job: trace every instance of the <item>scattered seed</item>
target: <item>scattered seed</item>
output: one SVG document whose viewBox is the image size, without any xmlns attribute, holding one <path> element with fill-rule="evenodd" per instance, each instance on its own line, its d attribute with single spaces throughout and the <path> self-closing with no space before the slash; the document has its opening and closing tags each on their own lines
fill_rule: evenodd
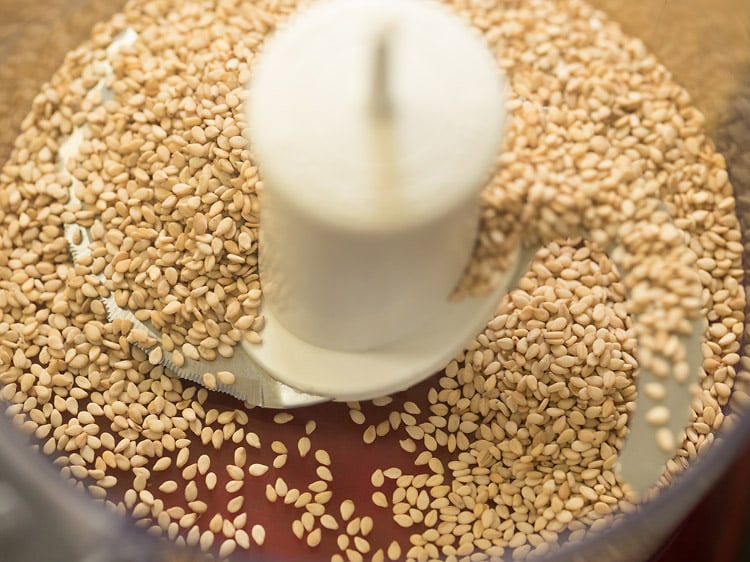
<svg viewBox="0 0 750 562">
<path fill-rule="evenodd" d="M 287 454 L 288 452 L 286 445 L 283 442 L 279 441 L 273 441 L 271 445 L 271 449 L 274 453 L 279 454 Z"/>
<path fill-rule="evenodd" d="M 340 515 L 344 521 L 348 521 L 352 516 L 354 512 L 355 508 L 354 501 L 347 499 L 342 502 L 340 506 Z"/>
<path fill-rule="evenodd" d="M 380 469 L 376 469 L 371 476 L 371 481 L 372 485 L 379 488 L 379 487 L 383 486 L 385 479 L 383 471 Z"/>
<path fill-rule="evenodd" d="M 675 443 L 675 438 L 673 433 L 670 429 L 665 427 L 657 428 L 656 435 L 657 442 L 660 448 L 666 453 L 671 453 L 674 451 Z"/>
<path fill-rule="evenodd" d="M 408 515 L 404 514 L 398 514 L 394 516 L 394 520 L 399 526 L 407 528 L 413 526 L 414 522 Z"/>
<path fill-rule="evenodd" d="M 366 419 L 364 414 L 360 410 L 350 409 L 349 411 L 349 415 L 351 419 L 355 424 L 360 425 L 364 424 Z"/>
<path fill-rule="evenodd" d="M 200 535 L 199 545 L 202 552 L 208 552 L 213 545 L 214 541 L 214 535 L 211 531 L 207 530 Z"/>
<path fill-rule="evenodd" d="M 244 549 L 250 549 L 250 540 L 249 536 L 246 531 L 242 529 L 238 529 L 235 531 L 234 540 L 236 541 L 237 545 Z"/>
<path fill-rule="evenodd" d="M 303 524 L 300 520 L 294 520 L 292 524 L 292 531 L 295 537 L 300 540 L 304 537 L 305 531 Z"/>
<path fill-rule="evenodd" d="M 167 470 L 170 466 L 173 460 L 169 457 L 162 457 L 155 462 L 152 471 L 157 472 Z"/>
<path fill-rule="evenodd" d="M 655 425 L 662 425 L 666 423 L 669 419 L 670 413 L 667 407 L 663 406 L 655 406 L 649 410 L 646 414 L 646 419 L 650 424 Z"/>
<path fill-rule="evenodd" d="M 279 477 L 276 481 L 274 485 L 274 489 L 278 497 L 285 497 L 288 492 L 288 488 L 287 484 L 284 479 Z"/>
<path fill-rule="evenodd" d="M 266 465 L 258 463 L 254 463 L 249 466 L 248 471 L 250 475 L 257 477 L 264 475 L 268 471 L 269 467 Z"/>
<path fill-rule="evenodd" d="M 331 515 L 326 513 L 322 515 L 320 521 L 322 526 L 327 529 L 334 530 L 338 529 L 339 525 L 335 518 Z"/>
<path fill-rule="evenodd" d="M 370 444 L 374 442 L 377 436 L 376 429 L 374 425 L 369 425 L 366 429 L 363 434 L 362 439 L 365 444 Z"/>
<path fill-rule="evenodd" d="M 309 547 L 313 548 L 317 547 L 320 543 L 322 538 L 321 529 L 315 529 L 307 535 L 306 542 Z"/>
<path fill-rule="evenodd" d="M 388 508 L 388 500 L 383 492 L 378 491 L 372 494 L 372 500 L 373 504 L 379 507 L 384 508 Z"/>
<path fill-rule="evenodd" d="M 199 458 L 197 462 L 197 470 L 201 475 L 205 475 L 209 469 L 211 464 L 211 460 L 209 456 L 203 453 Z"/>
<path fill-rule="evenodd" d="M 334 479 L 333 478 L 332 473 L 328 467 L 323 465 L 321 465 L 316 468 L 316 473 L 320 479 L 330 482 Z"/>
<path fill-rule="evenodd" d="M 299 439 L 297 443 L 297 447 L 299 455 L 303 458 L 307 455 L 311 448 L 311 443 L 309 437 L 304 436 Z"/>
<path fill-rule="evenodd" d="M 216 379 L 220 384 L 227 385 L 234 385 L 236 381 L 236 376 L 232 373 L 228 371 L 220 371 L 216 373 Z"/>
<path fill-rule="evenodd" d="M 225 485 L 225 489 L 229 494 L 233 494 L 238 492 L 244 488 L 244 482 L 240 480 L 229 480 Z"/>
<path fill-rule="evenodd" d="M 253 448 L 258 449 L 261 447 L 260 437 L 254 432 L 248 432 L 245 437 L 247 444 Z"/>
<path fill-rule="evenodd" d="M 280 424 L 286 424 L 294 419 L 294 415 L 288 412 L 279 412 L 273 418 L 275 423 Z"/>
<path fill-rule="evenodd" d="M 178 485 L 175 481 L 171 480 L 167 480 L 162 483 L 158 488 L 161 492 L 169 494 L 174 492 L 178 489 Z"/>
<path fill-rule="evenodd" d="M 244 503 L 244 496 L 236 496 L 230 500 L 227 504 L 227 511 L 232 514 L 237 513 L 241 510 Z"/>
<path fill-rule="evenodd" d="M 331 465 L 331 459 L 329 454 L 326 450 L 322 449 L 316 450 L 314 455 L 316 460 L 320 465 L 329 466 Z"/>
<path fill-rule="evenodd" d="M 254 524 L 251 530 L 251 535 L 254 542 L 259 546 L 263 546 L 266 536 L 266 532 L 264 527 L 259 524 Z"/>
<path fill-rule="evenodd" d="M 236 480 L 242 480 L 244 477 L 244 470 L 240 467 L 236 465 L 227 465 L 226 468 L 227 473 L 231 479 Z"/>
<path fill-rule="evenodd" d="M 368 541 L 362 537 L 356 535 L 353 539 L 355 547 L 361 554 L 366 554 L 370 552 L 370 545 Z"/>
<path fill-rule="evenodd" d="M 388 559 L 392 561 L 396 561 L 401 559 L 401 549 L 399 544 L 397 541 L 393 540 L 389 545 L 386 552 Z"/>
<path fill-rule="evenodd" d="M 317 426 L 317 424 L 315 420 L 308 420 L 306 423 L 305 428 L 305 432 L 307 436 L 310 436 L 315 430 Z"/>
</svg>

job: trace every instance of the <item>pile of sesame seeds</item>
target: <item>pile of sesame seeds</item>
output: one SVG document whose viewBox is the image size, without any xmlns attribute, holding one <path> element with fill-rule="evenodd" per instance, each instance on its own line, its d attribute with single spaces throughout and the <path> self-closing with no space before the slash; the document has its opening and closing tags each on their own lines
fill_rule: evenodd
<svg viewBox="0 0 750 562">
<path fill-rule="evenodd" d="M 92 40 L 75 50 L 37 98 L 0 178 L 0 381 L 7 414 L 35 438 L 64 476 L 150 532 L 225 558 L 242 551 L 286 558 L 336 561 L 523 558 L 538 556 L 609 525 L 634 508 L 634 499 L 613 468 L 627 431 L 638 366 L 649 353 L 638 346 L 625 293 L 630 287 L 602 250 L 626 230 L 644 235 L 628 239 L 635 264 L 653 232 L 636 223 L 660 224 L 648 199 L 657 195 L 694 254 L 708 326 L 700 388 L 678 455 L 666 465 L 665 483 L 712 443 L 732 391 L 744 318 L 740 234 L 724 161 L 703 133 L 702 115 L 645 48 L 583 2 L 450 2 L 485 35 L 510 79 L 512 119 L 496 176 L 483 193 L 483 222 L 475 263 L 478 278 L 499 263 L 519 224 L 533 224 L 545 246 L 483 333 L 436 377 L 402 394 L 362 404 L 332 404 L 283 413 L 260 411 L 175 378 L 134 345 L 138 338 L 127 321 L 108 322 L 98 295 L 111 290 L 119 301 L 164 330 L 163 346 L 191 357 L 227 356 L 240 337 L 259 338 L 261 290 L 256 269 L 259 176 L 241 134 L 247 125 L 240 110 L 250 66 L 267 34 L 298 7 L 293 1 L 140 0 L 95 30 Z M 87 98 L 106 48 L 126 26 L 136 30 L 140 39 L 113 58 L 112 101 Z M 74 127 L 88 124 L 89 136 L 68 169 L 84 186 L 78 207 L 68 203 L 66 180 L 54 161 L 59 146 Z M 88 225 L 95 239 L 91 262 L 72 263 L 62 232 L 64 223 Z M 589 233 L 591 242 L 555 239 L 575 226 Z M 102 270 L 111 284 L 96 282 Z"/>
</svg>

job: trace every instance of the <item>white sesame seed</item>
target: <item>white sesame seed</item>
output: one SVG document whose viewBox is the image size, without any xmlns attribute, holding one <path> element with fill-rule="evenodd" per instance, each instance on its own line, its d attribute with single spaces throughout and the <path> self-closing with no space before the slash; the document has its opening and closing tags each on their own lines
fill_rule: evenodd
<svg viewBox="0 0 750 562">
<path fill-rule="evenodd" d="M 347 499 L 342 502 L 340 506 L 340 510 L 341 518 L 345 521 L 349 520 L 353 514 L 355 509 L 355 505 L 353 501 L 349 499 Z"/>
<path fill-rule="evenodd" d="M 303 458 L 307 455 L 311 448 L 311 443 L 309 437 L 305 436 L 300 437 L 297 443 L 297 447 L 299 455 Z"/>
<path fill-rule="evenodd" d="M 313 548 L 317 547 L 320 543 L 322 538 L 321 529 L 317 528 L 308 534 L 306 540 L 308 547 Z"/>
<path fill-rule="evenodd" d="M 286 424 L 294 419 L 294 415 L 288 412 L 280 412 L 275 415 L 273 419 L 276 424 Z"/>
<path fill-rule="evenodd" d="M 377 491 L 372 494 L 372 501 L 374 505 L 384 508 L 388 507 L 388 500 L 383 492 Z"/>
<path fill-rule="evenodd" d="M 265 542 L 266 534 L 265 528 L 259 524 L 254 524 L 251 530 L 251 535 L 253 540 L 258 546 L 262 546 Z"/>
<path fill-rule="evenodd" d="M 669 419 L 670 415 L 669 409 L 664 406 L 655 406 L 649 410 L 646 414 L 646 419 L 650 425 L 662 425 L 666 423 Z"/>
<path fill-rule="evenodd" d="M 254 463 L 249 466 L 248 471 L 250 475 L 257 477 L 264 475 L 268 471 L 269 467 L 266 465 L 259 463 Z"/>
</svg>

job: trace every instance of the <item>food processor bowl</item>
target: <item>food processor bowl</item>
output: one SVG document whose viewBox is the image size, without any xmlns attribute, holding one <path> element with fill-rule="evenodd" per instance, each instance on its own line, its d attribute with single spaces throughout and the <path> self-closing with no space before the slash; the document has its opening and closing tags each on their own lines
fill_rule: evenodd
<svg viewBox="0 0 750 562">
<path fill-rule="evenodd" d="M 747 252 L 747 231 L 750 218 L 750 4 L 744 0 L 683 0 L 677 3 L 660 0 L 589 0 L 621 24 L 629 35 L 640 38 L 691 94 L 697 106 L 705 113 L 709 133 L 726 159 L 735 194 Z M 152 538 L 125 518 L 117 516 L 89 499 L 84 493 L 66 484 L 5 416 L 0 416 L 0 561 L 56 560 L 97 562 L 126 561 L 192 560 L 199 555 Z M 121 8 L 123 0 L 0 0 L 0 160 L 5 161 L 34 96 L 62 61 L 65 54 L 87 37 L 93 24 L 111 16 Z M 711 447 L 652 500 L 624 517 L 617 525 L 565 546 L 550 558 L 556 560 L 636 561 L 648 559 L 724 472 L 749 440 L 750 348 L 743 341 L 733 397 L 726 408 L 726 418 Z M 748 255 L 743 259 L 747 273 Z"/>
</svg>

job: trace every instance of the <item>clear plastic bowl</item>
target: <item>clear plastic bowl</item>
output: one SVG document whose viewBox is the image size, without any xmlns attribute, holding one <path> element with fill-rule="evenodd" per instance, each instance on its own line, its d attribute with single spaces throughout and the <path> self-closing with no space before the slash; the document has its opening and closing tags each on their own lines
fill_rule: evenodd
<svg viewBox="0 0 750 562">
<path fill-rule="evenodd" d="M 605 10 L 632 35 L 641 38 L 689 91 L 706 116 L 709 130 L 720 151 L 725 154 L 738 201 L 738 211 L 745 236 L 750 218 L 750 4 L 745 0 L 684 0 L 672 3 L 661 0 L 591 0 L 594 5 Z M 191 560 L 199 557 L 198 553 L 182 551 L 151 538 L 125 519 L 112 515 L 63 483 L 49 463 L 42 461 L 4 416 L 0 416 L 0 559 L 12 561 L 50 560 L 119 561 Z M 21 122 L 39 88 L 63 60 L 64 54 L 87 36 L 93 24 L 114 14 L 123 4 L 122 0 L 0 0 L 0 159 L 6 159 Z M 717 436 L 716 443 L 679 478 L 653 500 L 615 526 L 576 544 L 570 544 L 554 554 L 554 560 L 639 561 L 651 555 L 717 480 L 750 439 L 750 416 L 730 401 L 727 422 Z M 746 359 L 740 365 L 735 385 L 748 394 L 750 382 Z M 750 348 L 743 343 L 743 358 L 750 359 Z"/>
</svg>

